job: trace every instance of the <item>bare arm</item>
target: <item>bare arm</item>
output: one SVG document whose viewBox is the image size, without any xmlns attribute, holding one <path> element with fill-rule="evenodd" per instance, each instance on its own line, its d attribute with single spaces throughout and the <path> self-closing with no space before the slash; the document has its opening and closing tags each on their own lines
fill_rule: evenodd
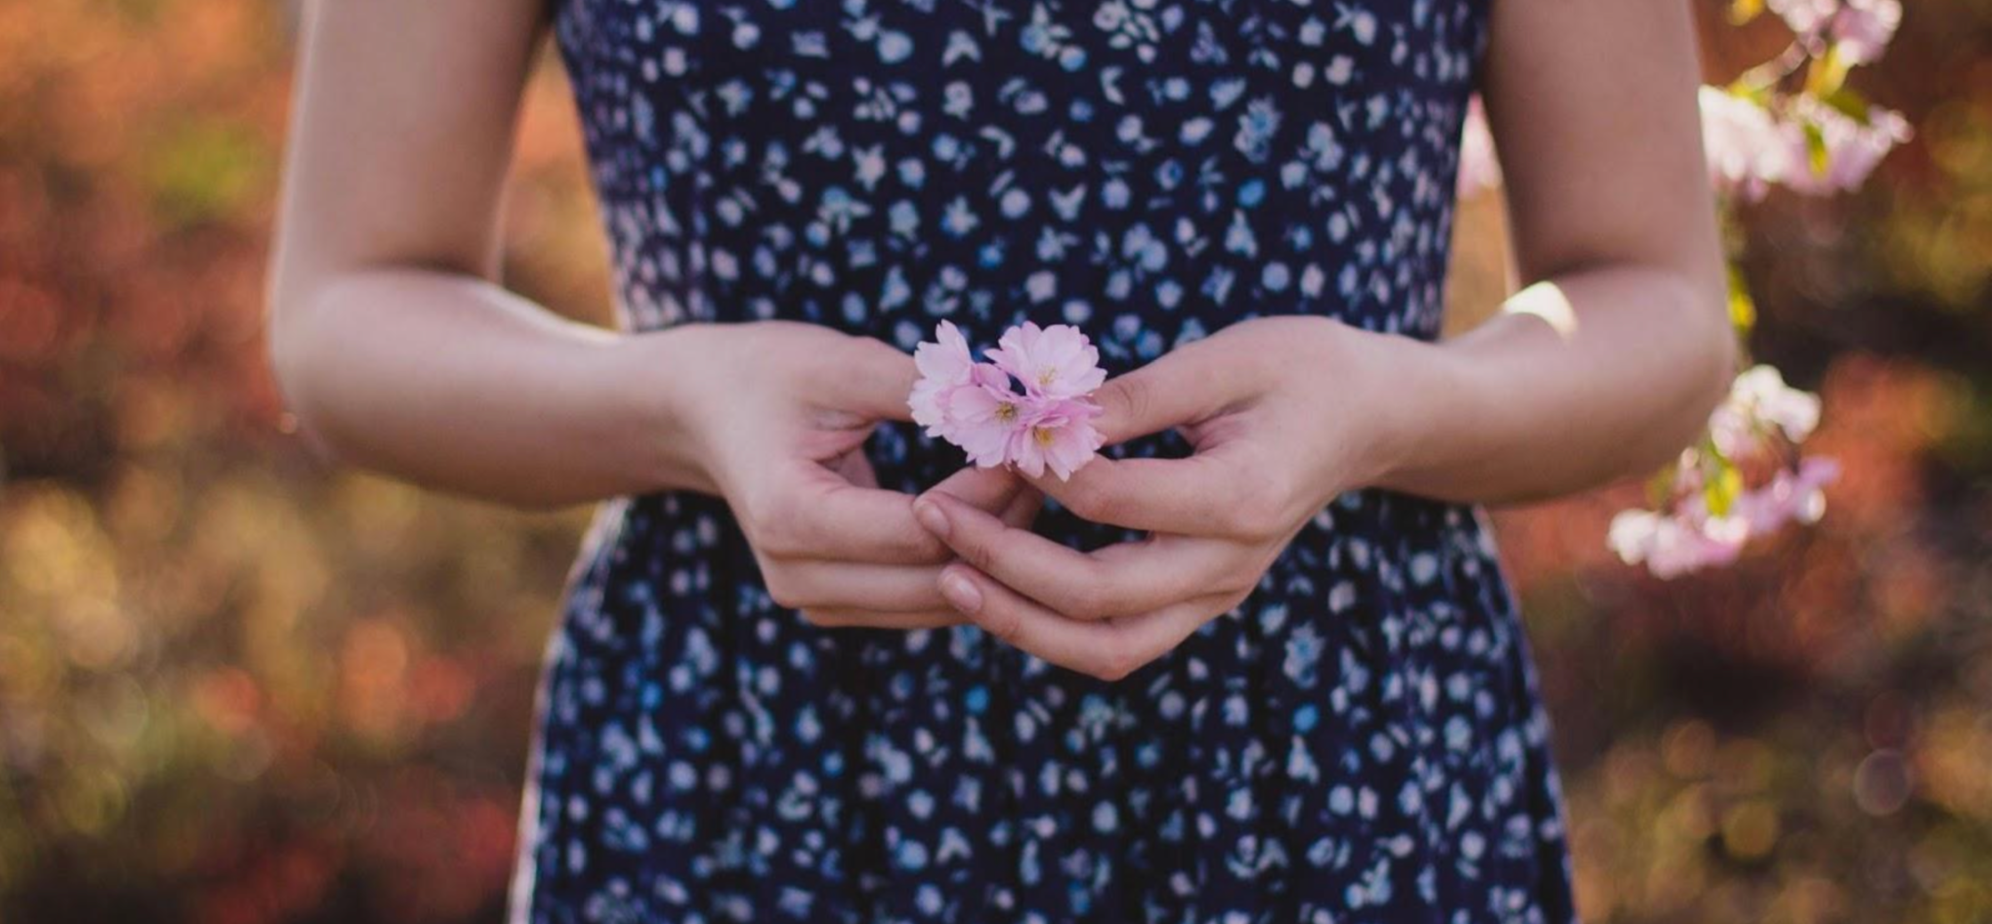
<svg viewBox="0 0 1992 924">
<path fill-rule="evenodd" d="M 1504 169 L 1517 265 L 1524 287 L 1490 323 L 1442 347 L 1443 360 L 1410 366 L 1430 368 L 1429 390 L 1405 398 L 1414 405 L 1400 419 L 1417 421 L 1381 482 L 1413 493 L 1501 503 L 1552 496 L 1656 469 L 1695 437 L 1732 379 L 1736 348 L 1728 326 L 1718 234 L 1704 160 L 1696 95 L 1699 71 L 1688 4 L 1663 0 L 1495 0 L 1484 96 Z"/>
<path fill-rule="evenodd" d="M 879 489 L 861 445 L 881 419 L 908 419 L 907 395 L 917 374 L 910 356 L 882 342 L 790 322 L 688 325 L 661 332 L 620 334 L 565 320 L 496 285 L 500 196 L 520 92 L 542 29 L 540 0 L 324 0 L 310 5 L 271 291 L 271 352 L 281 386 L 304 426 L 332 456 L 423 484 L 516 504 L 549 505 L 681 488 L 721 495 L 736 514 L 774 599 L 825 625 L 918 628 L 960 621 L 939 600 L 934 579 L 950 553 L 913 521 L 910 495 Z M 1022 523 L 1035 513 L 1036 495 L 1005 476 L 970 472 L 950 482 L 980 508 Z"/>
<path fill-rule="evenodd" d="M 629 372 L 627 337 L 566 320 L 497 286 L 498 214 L 520 93 L 542 29 L 543 4 L 532 0 L 441 0 L 412 4 L 368 0 L 309 3 L 271 287 L 271 352 L 285 395 L 315 441 L 333 456 L 432 486 L 519 504 L 560 504 L 655 488 L 690 476 L 661 443 L 663 406 L 640 403 Z"/>
</svg>

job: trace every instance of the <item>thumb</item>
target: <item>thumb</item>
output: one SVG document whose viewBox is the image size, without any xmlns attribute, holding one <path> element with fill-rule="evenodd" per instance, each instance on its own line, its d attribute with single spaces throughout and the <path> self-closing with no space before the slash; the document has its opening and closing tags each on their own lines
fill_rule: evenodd
<svg viewBox="0 0 1992 924">
<path fill-rule="evenodd" d="M 1222 365 L 1211 361 L 1213 351 L 1199 348 L 1201 344 L 1190 344 L 1171 352 L 1135 370 L 1107 380 L 1092 396 L 1104 411 L 1094 424 L 1107 446 L 1210 418 L 1229 402 L 1233 381 Z"/>
<path fill-rule="evenodd" d="M 963 468 L 929 489 L 928 493 L 943 493 L 993 514 L 1012 506 L 1020 493 L 1036 493 L 1015 473 L 1004 467 L 981 468 L 972 465 Z"/>
</svg>

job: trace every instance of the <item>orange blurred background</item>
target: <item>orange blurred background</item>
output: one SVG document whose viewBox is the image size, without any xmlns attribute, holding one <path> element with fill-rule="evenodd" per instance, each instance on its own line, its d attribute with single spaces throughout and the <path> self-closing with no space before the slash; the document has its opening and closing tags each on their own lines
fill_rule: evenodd
<svg viewBox="0 0 1992 924">
<path fill-rule="evenodd" d="M 535 516 L 440 496 L 315 462 L 287 429 L 261 350 L 261 292 L 287 99 L 295 10 L 271 0 L 0 0 L 0 921 L 443 922 L 496 920 L 502 908 L 539 657 L 587 511 Z M 1918 133 L 1857 197 L 1819 201 L 1775 197 L 1740 216 L 1750 241 L 1746 270 L 1765 314 L 1753 350 L 1826 398 L 1826 425 L 1813 445 L 1846 465 L 1824 523 L 1755 548 L 1736 568 L 1664 583 L 1621 565 L 1603 547 L 1609 516 L 1642 498 L 1636 485 L 1497 516 L 1556 722 L 1585 917 L 1592 922 L 1971 922 L 1992 920 L 1992 233 L 1992 0 L 1915 0 L 1890 58 L 1858 78 L 1868 95 L 1908 113 Z M 563 313 L 607 322 L 605 261 L 565 84 L 551 55 L 530 86 L 507 221 L 508 284 Z M 1454 309 L 1469 319 L 1501 295 L 1499 205 L 1471 202 L 1461 223 Z M 1774 39 L 1709 21 L 1710 74 L 1728 75 Z"/>
</svg>

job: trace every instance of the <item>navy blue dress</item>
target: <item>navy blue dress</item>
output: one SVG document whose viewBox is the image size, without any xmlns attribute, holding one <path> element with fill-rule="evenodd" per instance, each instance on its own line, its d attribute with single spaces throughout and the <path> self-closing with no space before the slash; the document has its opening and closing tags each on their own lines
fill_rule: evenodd
<svg viewBox="0 0 1992 924">
<path fill-rule="evenodd" d="M 1482 517 L 1474 508 L 1365 489 L 1321 510 L 1244 603 L 1129 679 L 1111 684 L 1049 665 L 969 627 L 911 632 L 817 628 L 772 602 L 724 502 L 688 492 L 629 497 L 603 505 L 573 574 L 546 670 L 513 909 L 529 922 L 1569 922 L 1573 917 L 1560 795 L 1529 649 Z M 815 322 L 911 348 L 945 317 L 983 346 L 1024 318 L 1087 330 L 1114 374 L 1252 315 L 1311 313 L 1419 339 L 1438 334 L 1462 120 L 1485 47 L 1485 0 L 558 0 L 556 38 L 575 87 L 625 324 L 632 329 L 777 318 Z M 915 492 L 959 468 L 961 453 L 895 423 L 867 446 L 883 484 Z M 1052 508 L 1036 528 L 1082 548 L 1129 537 Z M 1114 449 L 1121 454 L 1182 454 L 1181 438 L 1166 434 Z"/>
</svg>

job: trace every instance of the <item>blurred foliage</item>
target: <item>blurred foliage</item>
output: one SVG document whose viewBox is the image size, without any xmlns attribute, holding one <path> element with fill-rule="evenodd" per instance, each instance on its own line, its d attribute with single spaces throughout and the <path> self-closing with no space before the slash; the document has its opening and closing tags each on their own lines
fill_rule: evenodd
<svg viewBox="0 0 1992 924">
<path fill-rule="evenodd" d="M 315 463 L 288 431 L 261 354 L 261 284 L 286 111 L 291 12 L 267 0 L 0 0 L 0 671 L 0 921 L 494 921 L 502 904 L 539 659 L 587 511 L 532 516 L 440 496 Z M 1972 922 L 1992 920 L 1992 415 L 1992 2 L 1917 0 L 1889 60 L 1862 79 L 1864 92 L 1911 115 L 1919 134 L 1857 199 L 1819 202 L 1773 198 L 1744 215 L 1764 320 L 1754 347 L 1828 402 L 1817 449 L 1846 463 L 1825 524 L 1757 548 L 1736 568 L 1664 584 L 1618 564 L 1601 543 L 1610 513 L 1639 499 L 1636 484 L 1498 517 L 1559 735 L 1584 911 L 1591 922 Z M 530 86 L 508 216 L 508 283 L 556 308 L 596 321 L 608 318 L 603 257 L 564 83 L 551 62 Z M 1502 283 L 1499 209 L 1476 204 L 1463 219 L 1455 296 L 1463 318 L 1492 305 Z M 1710 30 L 1711 66 L 1749 58 L 1750 30 Z"/>
</svg>

